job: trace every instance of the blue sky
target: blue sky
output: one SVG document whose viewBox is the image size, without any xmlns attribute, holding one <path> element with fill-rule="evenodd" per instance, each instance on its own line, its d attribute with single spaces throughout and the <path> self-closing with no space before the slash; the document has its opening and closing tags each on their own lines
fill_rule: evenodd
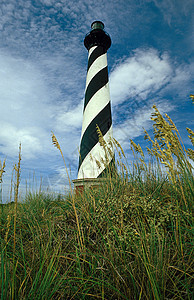
<svg viewBox="0 0 194 300">
<path fill-rule="evenodd" d="M 87 65 L 87 51 L 83 44 L 84 37 L 90 30 L 91 23 L 95 20 L 101 20 L 105 25 L 105 30 L 110 34 L 112 41 L 111 47 L 108 51 L 108 62 L 114 137 L 120 142 L 127 154 L 130 162 L 132 156 L 129 150 L 130 146 L 129 138 L 144 146 L 143 133 L 143 127 L 149 132 L 152 126 L 150 119 L 153 103 L 157 105 L 161 113 L 168 113 L 178 127 L 186 146 L 191 147 L 185 127 L 193 128 L 193 109 L 192 102 L 189 96 L 193 92 L 193 32 L 194 26 L 192 14 L 194 8 L 192 0 L 111 0 L 107 1 L 79 0 L 75 1 L 57 0 L 0 0 L 0 106 L 1 110 L 0 125 L 0 160 L 6 159 L 6 172 L 3 178 L 3 194 L 5 202 L 10 186 L 10 181 L 13 165 L 17 162 L 19 143 L 22 143 L 21 182 L 20 191 L 25 190 L 26 179 L 31 187 L 37 185 L 32 183 L 34 174 L 39 188 L 39 178 L 42 177 L 42 183 L 44 187 L 48 186 L 56 191 L 62 191 L 68 184 L 67 176 L 58 150 L 53 147 L 51 140 L 51 130 L 55 133 L 63 151 L 72 179 L 77 178 L 78 154 L 81 131 L 83 103 Z"/>
</svg>

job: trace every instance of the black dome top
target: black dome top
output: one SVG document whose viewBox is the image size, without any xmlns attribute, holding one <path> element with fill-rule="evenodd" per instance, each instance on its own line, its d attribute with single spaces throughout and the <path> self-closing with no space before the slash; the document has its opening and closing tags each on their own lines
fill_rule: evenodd
<svg viewBox="0 0 194 300">
<path fill-rule="evenodd" d="M 92 30 L 85 36 L 84 43 L 85 47 L 89 50 L 91 47 L 96 46 L 102 46 L 106 52 L 110 47 L 111 45 L 111 39 L 109 35 L 109 34 L 104 31 L 104 24 L 100 21 L 94 21 L 91 25 Z"/>
</svg>

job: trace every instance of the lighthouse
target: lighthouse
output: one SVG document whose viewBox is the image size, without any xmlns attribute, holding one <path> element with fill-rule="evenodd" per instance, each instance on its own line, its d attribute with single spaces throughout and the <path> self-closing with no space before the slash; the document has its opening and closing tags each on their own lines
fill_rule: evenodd
<svg viewBox="0 0 194 300">
<path fill-rule="evenodd" d="M 78 187 L 86 183 L 91 183 L 88 185 L 95 185 L 98 181 L 98 179 L 106 176 L 107 172 L 114 163 L 114 153 L 112 143 L 112 125 L 111 108 L 108 76 L 107 55 L 107 51 L 111 45 L 111 38 L 104 30 L 104 24 L 100 21 L 94 21 L 91 26 L 91 31 L 85 36 L 84 43 L 85 46 L 88 51 L 88 62 L 86 82 L 85 93 L 82 128 L 79 155 L 78 179 L 73 181 L 75 186 Z M 101 143 L 99 139 L 99 131 L 101 136 Z"/>
</svg>

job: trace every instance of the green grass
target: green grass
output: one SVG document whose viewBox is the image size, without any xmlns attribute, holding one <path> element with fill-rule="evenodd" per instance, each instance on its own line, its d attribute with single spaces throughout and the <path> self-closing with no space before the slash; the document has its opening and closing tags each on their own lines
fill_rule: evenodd
<svg viewBox="0 0 194 300">
<path fill-rule="evenodd" d="M 105 181 L 98 189 L 87 190 L 81 195 L 70 194 L 63 198 L 42 193 L 28 193 L 23 203 L 18 202 L 16 198 L 13 204 L 1 205 L 0 210 L 1 267 L 0 278 L 0 291 L 1 299 L 137 299 L 155 299 L 159 300 L 176 299 L 193 299 L 194 260 L 193 245 L 193 202 L 194 180 L 191 166 L 186 151 L 179 140 L 172 140 L 172 127 L 161 144 L 162 135 L 166 128 L 167 124 L 161 119 L 164 131 L 158 133 L 159 148 L 150 140 L 153 148 L 148 149 L 151 153 L 155 152 L 155 163 L 146 163 L 143 152 L 139 146 L 132 143 L 135 158 L 132 171 L 128 169 L 120 146 L 117 142 L 116 147 L 120 157 L 117 174 L 108 174 L 109 180 Z M 165 165 L 167 171 L 162 171 L 161 162 Z M 164 149 L 164 157 L 160 149 Z"/>
</svg>

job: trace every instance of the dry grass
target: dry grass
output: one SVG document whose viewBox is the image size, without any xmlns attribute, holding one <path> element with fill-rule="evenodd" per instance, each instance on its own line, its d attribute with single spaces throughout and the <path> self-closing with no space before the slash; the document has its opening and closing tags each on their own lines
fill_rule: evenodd
<svg viewBox="0 0 194 300">
<path fill-rule="evenodd" d="M 152 117 L 154 128 L 154 140 L 146 132 L 145 136 L 151 146 L 148 150 L 153 162 L 147 162 L 141 146 L 131 141 L 131 148 L 135 157 L 132 170 L 128 166 L 124 152 L 120 144 L 114 140 L 114 147 L 118 153 L 119 161 L 117 165 L 117 172 L 96 189 L 86 191 L 82 194 L 77 196 L 71 193 L 63 199 L 56 195 L 39 193 L 33 194 L 29 193 L 23 203 L 17 205 L 17 220 L 15 216 L 15 210 L 12 204 L 1 206 L 1 262 L 0 285 L 2 299 L 137 299 L 175 299 L 192 299 L 193 270 L 194 266 L 193 255 L 193 220 L 192 215 L 194 192 L 194 184 L 193 171 L 190 161 L 190 151 L 185 149 L 175 125 L 168 115 L 164 118 L 155 106 L 155 112 Z M 53 133 L 52 139 L 53 143 L 62 154 L 59 144 Z M 189 137 L 192 143 L 193 132 L 189 129 Z M 21 168 L 18 162 L 16 173 Z"/>
<path fill-rule="evenodd" d="M 0 183 L 2 183 L 2 180 L 3 174 L 5 171 L 5 160 L 4 160 L 2 165 L 1 160 L 0 163 Z"/>
</svg>

